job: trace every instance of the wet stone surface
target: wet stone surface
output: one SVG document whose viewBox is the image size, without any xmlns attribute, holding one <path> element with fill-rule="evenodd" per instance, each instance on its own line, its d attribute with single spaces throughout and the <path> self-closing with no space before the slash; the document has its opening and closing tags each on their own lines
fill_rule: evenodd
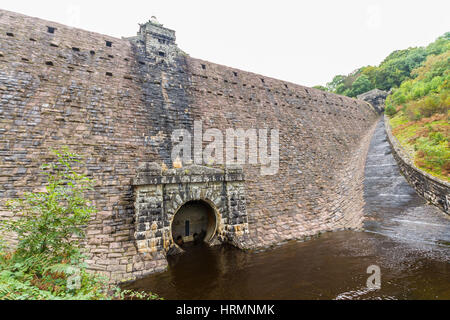
<svg viewBox="0 0 450 320">
<path fill-rule="evenodd" d="M 382 119 L 379 123 L 371 143 L 370 149 L 366 163 L 365 178 L 365 214 L 367 218 L 365 224 L 365 229 L 370 232 L 383 234 L 413 244 L 430 243 L 430 244 L 450 242 L 450 219 L 439 209 L 431 205 L 427 205 L 422 198 L 418 196 L 414 190 L 400 173 L 391 151 L 391 148 L 387 140 Z"/>
</svg>

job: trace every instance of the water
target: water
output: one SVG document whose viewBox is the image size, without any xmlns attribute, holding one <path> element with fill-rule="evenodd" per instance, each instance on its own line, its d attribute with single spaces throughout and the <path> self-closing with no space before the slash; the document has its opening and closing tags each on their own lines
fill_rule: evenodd
<svg viewBox="0 0 450 320">
<path fill-rule="evenodd" d="M 292 242 L 272 250 L 259 253 L 244 252 L 230 246 L 211 247 L 203 246 L 192 246 L 187 254 L 169 257 L 169 271 L 152 275 L 128 285 L 124 288 L 152 291 L 168 299 L 450 299 L 450 218 L 434 207 L 429 206 L 419 197 L 400 174 L 391 153 L 384 130 L 384 124 L 381 119 L 372 140 L 366 165 L 364 193 L 366 202 L 365 211 L 366 219 L 364 232 L 343 231 L 324 234 L 318 238 L 307 242 Z M 381 268 L 381 289 L 368 289 L 366 283 L 368 276 L 367 269 L 372 264 Z"/>
</svg>

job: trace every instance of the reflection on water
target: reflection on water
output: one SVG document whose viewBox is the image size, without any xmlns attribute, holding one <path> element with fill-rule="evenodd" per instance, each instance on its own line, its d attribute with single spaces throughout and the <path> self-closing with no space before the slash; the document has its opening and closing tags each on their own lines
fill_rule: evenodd
<svg viewBox="0 0 450 320">
<path fill-rule="evenodd" d="M 431 253 L 424 256 L 422 250 L 390 239 L 381 235 L 362 232 L 345 232 L 327 233 L 314 240 L 302 243 L 291 243 L 270 251 L 255 254 L 241 251 L 230 246 L 214 247 L 210 248 L 201 246 L 192 249 L 189 253 L 170 258 L 169 271 L 147 277 L 132 284 L 128 288 L 151 290 L 168 299 L 324 299 L 347 298 L 369 299 L 373 298 L 418 299 L 450 299 L 450 272 L 448 256 Z M 370 291 L 366 289 L 367 267 L 373 264 L 380 265 L 382 285 L 380 290 Z"/>
<path fill-rule="evenodd" d="M 427 205 L 414 192 L 399 173 L 386 139 L 381 120 L 372 141 L 366 165 L 365 198 L 367 219 L 364 232 L 343 231 L 325 234 L 316 239 L 302 243 L 292 242 L 273 250 L 257 253 L 244 252 L 230 246 L 210 247 L 199 245 L 188 248 L 187 253 L 169 257 L 169 268 L 166 272 L 149 276 L 125 287 L 155 292 L 167 299 L 450 299 L 450 219 L 437 209 Z M 367 290 L 366 281 L 369 276 L 366 272 L 369 265 L 378 265 L 381 269 L 381 290 Z"/>
</svg>

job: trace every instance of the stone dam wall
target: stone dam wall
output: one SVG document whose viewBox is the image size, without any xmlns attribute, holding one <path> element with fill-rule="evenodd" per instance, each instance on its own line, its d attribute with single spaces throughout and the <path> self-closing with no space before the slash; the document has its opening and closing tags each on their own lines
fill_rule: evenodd
<svg viewBox="0 0 450 320">
<path fill-rule="evenodd" d="M 362 226 L 364 161 L 378 115 L 368 103 L 193 58 L 181 53 L 167 61 L 145 54 L 145 47 L 127 39 L 119 39 L 58 24 L 6 11 L 0 10 L 0 200 L 5 200 L 21 196 L 24 192 L 40 190 L 45 180 L 39 173 L 40 164 L 51 160 L 49 149 L 65 145 L 72 151 L 85 156 L 87 174 L 96 181 L 95 191 L 89 194 L 98 209 L 87 229 L 86 246 L 90 256 L 87 262 L 91 269 L 103 274 L 114 281 L 128 279 L 163 270 L 167 266 L 164 236 L 155 233 L 150 247 L 141 252 L 136 243 L 137 225 L 133 181 L 141 164 L 151 162 L 171 166 L 171 135 L 174 129 L 184 128 L 193 133 L 194 120 L 202 120 L 204 130 L 215 127 L 223 132 L 229 128 L 279 129 L 279 169 L 276 175 L 261 176 L 259 165 L 244 165 L 245 189 L 240 191 L 241 207 L 245 206 L 248 223 L 245 248 L 263 248 L 291 240 L 301 239 L 326 231 L 350 228 L 357 229 Z M 151 223 L 143 221 L 144 232 L 150 232 L 148 225 L 156 224 L 158 228 L 164 229 L 169 222 L 157 214 Z M 7 219 L 12 216 L 1 203 L 0 218 Z"/>
<path fill-rule="evenodd" d="M 389 124 L 389 119 L 385 114 L 385 126 L 388 139 L 393 151 L 393 155 L 396 160 L 401 172 L 408 182 L 416 191 L 420 196 L 443 211 L 447 214 L 450 214 L 450 184 L 447 182 L 439 179 L 419 169 L 414 164 L 414 162 L 410 155 L 405 151 L 391 131 L 391 128 Z"/>
</svg>

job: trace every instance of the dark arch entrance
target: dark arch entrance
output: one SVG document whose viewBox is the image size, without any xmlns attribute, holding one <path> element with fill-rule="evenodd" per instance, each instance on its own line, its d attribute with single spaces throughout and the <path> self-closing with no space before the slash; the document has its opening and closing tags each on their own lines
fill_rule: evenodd
<svg viewBox="0 0 450 320">
<path fill-rule="evenodd" d="M 173 241 L 178 245 L 182 245 L 182 243 L 197 242 L 209 242 L 213 237 L 216 231 L 217 221 L 215 211 L 212 206 L 205 201 L 199 200 L 193 200 L 182 205 L 175 215 L 172 222 L 171 229 Z"/>
</svg>

